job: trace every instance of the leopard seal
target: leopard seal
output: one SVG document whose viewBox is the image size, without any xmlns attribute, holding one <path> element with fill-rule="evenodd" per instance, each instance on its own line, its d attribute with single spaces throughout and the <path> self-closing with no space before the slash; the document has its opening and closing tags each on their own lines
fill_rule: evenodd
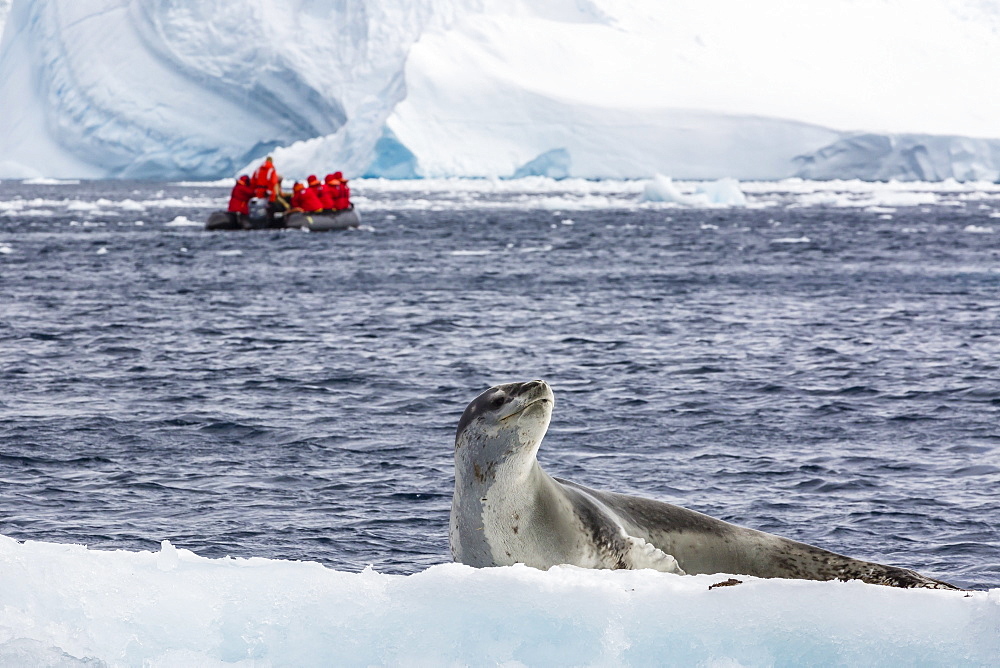
<svg viewBox="0 0 1000 668">
<path fill-rule="evenodd" d="M 688 509 L 655 500 L 592 489 L 546 474 L 535 458 L 551 419 L 555 395 L 543 380 L 498 385 L 484 392 L 468 405 L 458 424 L 455 445 L 455 488 L 450 518 L 449 542 L 454 560 L 477 568 L 522 563 L 542 570 L 561 563 L 596 569 L 649 569 L 678 574 L 740 574 L 760 577 L 817 580 L 858 580 L 879 585 L 949 589 L 958 588 L 907 569 L 855 559 L 792 540 L 730 523 Z"/>
</svg>

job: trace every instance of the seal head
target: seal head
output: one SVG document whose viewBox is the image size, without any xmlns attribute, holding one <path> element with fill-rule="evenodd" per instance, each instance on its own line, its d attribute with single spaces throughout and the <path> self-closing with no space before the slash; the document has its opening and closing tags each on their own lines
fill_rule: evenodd
<svg viewBox="0 0 1000 668">
<path fill-rule="evenodd" d="M 457 457 L 464 448 L 463 458 L 472 460 L 473 473 L 479 477 L 491 473 L 496 466 L 511 459 L 528 461 L 533 460 L 550 423 L 554 399 L 551 389 L 543 380 L 507 384 L 494 387 L 479 395 L 466 409 L 458 425 L 455 444 Z M 477 472 L 479 461 L 485 462 L 490 471 L 482 470 Z"/>
</svg>

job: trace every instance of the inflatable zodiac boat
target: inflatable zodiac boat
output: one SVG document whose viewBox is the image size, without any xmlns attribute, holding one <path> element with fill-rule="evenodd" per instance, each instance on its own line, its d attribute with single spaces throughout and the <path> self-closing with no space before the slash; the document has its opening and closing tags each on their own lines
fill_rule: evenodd
<svg viewBox="0 0 1000 668">
<path fill-rule="evenodd" d="M 349 208 L 329 213 L 314 213 L 296 212 L 284 215 L 285 228 L 291 228 L 306 229 L 310 231 L 328 231 L 343 230 L 360 227 L 360 217 L 352 204 Z"/>
<path fill-rule="evenodd" d="M 279 211 L 274 213 L 272 217 L 253 217 L 227 211 L 216 211 L 211 214 L 206 223 L 206 230 L 240 230 L 293 228 L 316 232 L 343 230 L 360 227 L 360 216 L 352 204 L 349 208 L 333 212 L 313 213 L 298 212 L 288 213 Z"/>
</svg>

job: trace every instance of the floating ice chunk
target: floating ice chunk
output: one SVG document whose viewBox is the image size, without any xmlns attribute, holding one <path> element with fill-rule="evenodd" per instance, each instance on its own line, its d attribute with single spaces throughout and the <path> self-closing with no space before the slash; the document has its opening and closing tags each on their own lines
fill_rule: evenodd
<svg viewBox="0 0 1000 668">
<path fill-rule="evenodd" d="M 872 199 L 876 207 L 889 207 L 893 208 L 900 207 L 928 205 L 935 205 L 940 203 L 938 195 L 933 192 L 913 192 L 889 190 L 872 194 Z"/>
<path fill-rule="evenodd" d="M 145 204 L 130 199 L 126 199 L 119 202 L 112 204 L 116 204 L 120 208 L 127 211 L 144 211 L 146 207 Z"/>
<path fill-rule="evenodd" d="M 181 181 L 173 183 L 172 185 L 183 187 L 195 187 L 199 188 L 212 187 L 231 187 L 233 184 L 233 178 L 227 177 L 228 178 L 200 181 Z"/>
<path fill-rule="evenodd" d="M 730 178 L 725 178 L 702 184 L 699 186 L 696 192 L 707 196 L 711 204 L 720 206 L 737 207 L 745 207 L 747 203 L 746 195 L 743 193 L 737 180 Z"/>
<path fill-rule="evenodd" d="M 653 179 L 645 184 L 642 197 L 644 201 L 670 203 L 692 208 L 731 207 L 742 207 L 747 205 L 746 197 L 740 188 L 739 182 L 734 179 L 728 178 L 696 185 L 693 193 L 685 194 L 675 185 L 671 178 L 658 174 Z"/>
<path fill-rule="evenodd" d="M 994 233 L 994 228 L 990 226 L 979 226 L 971 224 L 965 227 L 963 231 L 967 233 L 980 234 L 990 234 Z"/>
<path fill-rule="evenodd" d="M 165 224 L 166 226 L 175 227 L 200 226 L 202 225 L 202 223 L 188 219 L 187 217 L 182 215 L 183 216 L 178 216 L 171 221 Z"/>
<path fill-rule="evenodd" d="M 521 202 L 515 202 L 514 204 L 524 208 L 533 208 L 554 211 L 576 211 L 620 208 L 615 199 L 606 196 L 585 194 L 581 196 L 575 195 L 556 196 L 536 198 L 530 197 Z"/>
<path fill-rule="evenodd" d="M 665 202 L 681 204 L 686 206 L 692 204 L 693 200 L 689 196 L 683 195 L 680 191 L 674 184 L 671 178 L 657 174 L 651 181 L 645 184 L 642 197 L 644 201 L 657 202 Z"/>
<path fill-rule="evenodd" d="M 30 178 L 23 181 L 23 185 L 79 185 L 80 181 L 78 180 L 64 180 L 41 177 Z"/>
</svg>

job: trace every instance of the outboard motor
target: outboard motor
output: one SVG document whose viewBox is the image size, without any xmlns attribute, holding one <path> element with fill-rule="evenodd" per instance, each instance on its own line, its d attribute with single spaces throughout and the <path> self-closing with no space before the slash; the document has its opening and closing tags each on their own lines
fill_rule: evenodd
<svg viewBox="0 0 1000 668">
<path fill-rule="evenodd" d="M 248 203 L 249 213 L 249 223 L 251 228 L 261 228 L 267 226 L 268 218 L 268 200 L 264 198 L 255 197 L 250 199 Z"/>
</svg>

